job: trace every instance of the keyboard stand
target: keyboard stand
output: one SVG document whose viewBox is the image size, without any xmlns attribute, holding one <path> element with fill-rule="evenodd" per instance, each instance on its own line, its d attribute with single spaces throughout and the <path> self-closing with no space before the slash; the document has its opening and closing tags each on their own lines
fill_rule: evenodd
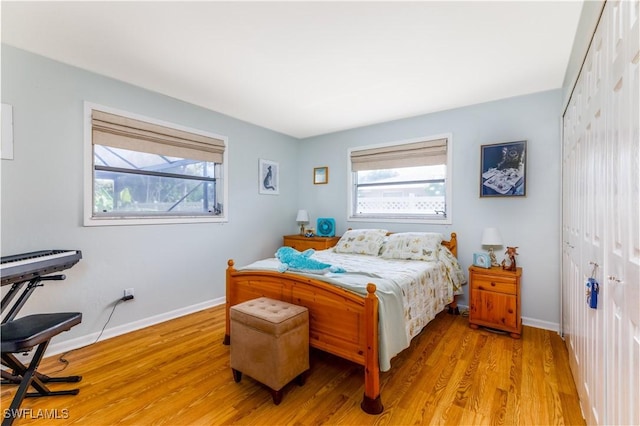
<svg viewBox="0 0 640 426">
<path fill-rule="evenodd" d="M 52 338 L 80 323 L 82 319 L 82 313 L 73 312 L 68 313 L 36 314 L 27 316 L 1 324 L 0 334 L 1 338 L 1 352 L 2 364 L 12 369 L 12 373 L 2 370 L 2 377 L 11 383 L 19 384 L 18 389 L 7 412 L 5 412 L 2 426 L 10 426 L 18 416 L 21 403 L 25 397 L 57 396 L 62 395 L 78 395 L 79 389 L 52 391 L 46 386 L 45 382 L 76 382 L 81 380 L 81 376 L 72 376 L 61 378 L 51 378 L 37 373 L 37 369 Z M 28 366 L 19 361 L 14 354 L 28 351 L 36 347 L 34 356 Z M 37 392 L 27 392 L 32 386 Z"/>
<path fill-rule="evenodd" d="M 65 280 L 66 276 L 62 274 L 57 275 L 47 276 L 38 276 L 30 280 L 14 304 L 12 305 L 7 314 L 2 320 L 2 324 L 13 320 L 20 310 L 24 305 L 37 287 L 43 286 L 42 281 L 58 281 Z M 13 283 L 11 288 L 4 297 L 1 302 L 1 309 L 3 313 L 11 301 L 18 293 L 23 286 L 27 281 Z"/>
</svg>

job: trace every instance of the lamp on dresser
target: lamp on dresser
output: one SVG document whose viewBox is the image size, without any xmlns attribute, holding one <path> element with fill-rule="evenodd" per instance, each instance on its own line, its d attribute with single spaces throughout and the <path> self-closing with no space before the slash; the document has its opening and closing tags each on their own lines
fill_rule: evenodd
<svg viewBox="0 0 640 426">
<path fill-rule="evenodd" d="M 303 209 L 299 209 L 297 214 L 296 221 L 299 223 L 300 227 L 300 235 L 304 235 L 305 231 L 304 225 L 309 222 L 309 216 L 307 211 Z"/>
<path fill-rule="evenodd" d="M 496 267 L 500 266 L 497 261 L 494 251 L 494 247 L 501 247 L 503 244 L 502 239 L 500 233 L 497 228 L 489 227 L 484 229 L 481 242 L 482 246 L 488 247 L 488 250 L 491 263 L 491 266 Z"/>
</svg>

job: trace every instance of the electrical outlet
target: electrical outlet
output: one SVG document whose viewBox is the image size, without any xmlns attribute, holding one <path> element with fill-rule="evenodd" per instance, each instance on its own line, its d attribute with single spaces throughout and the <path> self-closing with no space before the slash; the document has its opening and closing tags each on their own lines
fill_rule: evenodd
<svg viewBox="0 0 640 426">
<path fill-rule="evenodd" d="M 134 296 L 134 288 L 128 288 L 124 289 L 124 298 L 133 298 Z"/>
</svg>

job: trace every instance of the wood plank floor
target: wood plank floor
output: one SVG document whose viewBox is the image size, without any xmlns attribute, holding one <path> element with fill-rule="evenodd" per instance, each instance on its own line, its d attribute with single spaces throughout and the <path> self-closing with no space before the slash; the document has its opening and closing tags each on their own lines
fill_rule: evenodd
<svg viewBox="0 0 640 426">
<path fill-rule="evenodd" d="M 273 406 L 269 392 L 258 383 L 243 375 L 241 383 L 234 383 L 229 365 L 229 347 L 222 345 L 224 330 L 224 306 L 219 306 L 76 350 L 66 356 L 70 363 L 64 372 L 55 372 L 63 367 L 54 356 L 43 361 L 40 371 L 53 376 L 76 374 L 83 375 L 78 396 L 26 398 L 21 407 L 26 417 L 18 420 L 14 424 L 148 425 L 287 424 L 399 425 L 424 424 L 477 425 L 481 424 L 536 425 L 583 424 L 578 398 L 569 367 L 565 345 L 557 333 L 524 326 L 522 340 L 484 330 L 470 330 L 466 318 L 442 313 L 415 338 L 410 348 L 392 360 L 392 370 L 381 375 L 382 401 L 386 410 L 380 415 L 367 415 L 359 407 L 363 394 L 363 368 L 320 351 L 312 351 L 310 372 L 305 385 L 300 387 L 293 383 L 285 387 L 283 402 L 278 406 Z M 0 393 L 2 412 L 9 406 L 16 386 L 4 385 Z M 71 384 L 50 384 L 51 389 L 69 388 Z"/>
</svg>

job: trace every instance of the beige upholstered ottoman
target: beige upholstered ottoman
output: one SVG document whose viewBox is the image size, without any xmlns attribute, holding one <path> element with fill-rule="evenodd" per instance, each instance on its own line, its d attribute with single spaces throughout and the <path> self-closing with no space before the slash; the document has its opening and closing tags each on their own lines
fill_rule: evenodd
<svg viewBox="0 0 640 426">
<path fill-rule="evenodd" d="M 262 383 L 270 388 L 273 400 L 276 405 L 282 401 L 282 388 L 296 377 L 299 385 L 304 385 L 304 374 L 309 368 L 309 320 L 307 308 L 272 299 L 263 297 L 241 303 L 230 308 L 230 363 L 235 381 L 240 382 L 243 373 Z"/>
</svg>

